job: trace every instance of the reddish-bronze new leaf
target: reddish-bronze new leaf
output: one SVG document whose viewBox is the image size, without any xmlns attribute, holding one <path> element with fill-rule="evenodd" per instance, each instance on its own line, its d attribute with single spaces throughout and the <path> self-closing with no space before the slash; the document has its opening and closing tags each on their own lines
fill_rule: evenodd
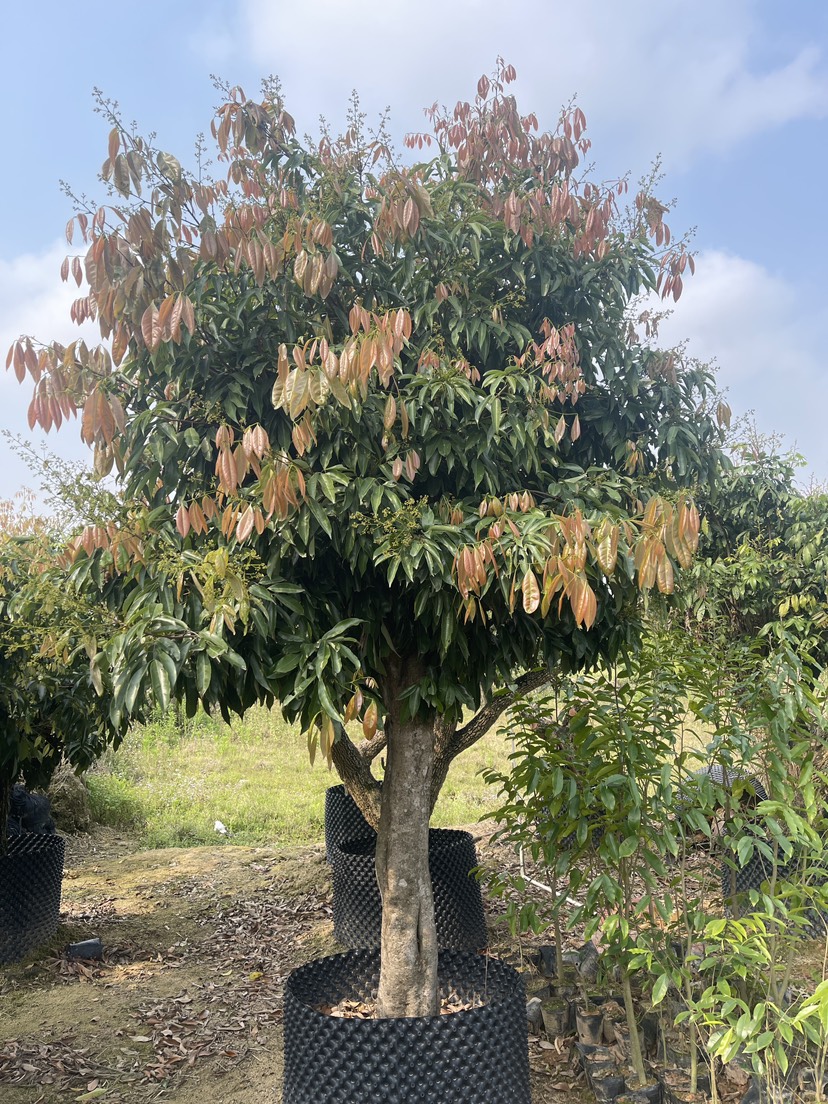
<svg viewBox="0 0 828 1104">
<path fill-rule="evenodd" d="M 533 571 L 530 568 L 524 575 L 521 586 L 523 598 L 523 608 L 525 612 L 531 614 L 535 612 L 540 605 L 541 597 L 538 581 Z"/>
</svg>

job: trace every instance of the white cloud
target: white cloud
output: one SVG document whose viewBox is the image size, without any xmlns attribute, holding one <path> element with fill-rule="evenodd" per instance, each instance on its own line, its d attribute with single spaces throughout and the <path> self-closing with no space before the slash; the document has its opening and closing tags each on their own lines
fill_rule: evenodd
<svg viewBox="0 0 828 1104">
<path fill-rule="evenodd" d="M 698 0 L 690 5 L 681 0 L 582 0 L 564 5 L 553 0 L 448 0 L 359 0 L 307 0 L 302 4 L 280 0 L 236 0 L 219 25 L 215 9 L 204 20 L 205 51 L 213 57 L 216 43 L 263 70 L 277 72 L 285 82 L 289 109 L 309 128 L 321 113 L 337 112 L 355 86 L 372 114 L 391 103 L 395 125 L 404 130 L 420 127 L 420 109 L 437 98 L 448 103 L 472 96 L 478 75 L 490 71 L 499 53 L 519 69 L 521 100 L 552 123 L 560 105 L 576 92 L 589 120 L 601 127 L 601 153 L 624 154 L 623 169 L 662 150 L 668 169 L 682 169 L 705 152 L 726 150 L 731 144 L 799 118 L 824 118 L 828 113 L 828 73 L 819 52 L 809 44 L 776 64 L 756 64 L 752 46 L 766 46 L 752 0 Z"/>
<path fill-rule="evenodd" d="M 58 273 L 67 247 L 56 243 L 43 253 L 25 255 L 9 260 L 0 259 L 0 355 L 2 359 L 0 370 L 0 428 L 19 434 L 63 458 L 88 462 L 90 453 L 80 440 L 78 422 L 66 423 L 58 434 L 53 430 L 48 436 L 39 430 L 29 431 L 27 413 L 31 392 L 30 382 L 18 383 L 12 370 L 5 371 L 5 355 L 13 341 L 21 335 L 29 335 L 44 341 L 59 340 L 66 343 L 81 336 L 90 344 L 99 340 L 99 332 L 91 323 L 79 328 L 72 323 L 69 313 L 72 301 L 80 294 L 74 283 L 63 284 Z M 0 498 L 11 497 L 23 484 L 34 485 L 34 478 L 21 459 L 14 454 L 5 440 L 0 437 Z"/>
<path fill-rule="evenodd" d="M 804 302 L 795 288 L 752 261 L 720 251 L 705 251 L 697 259 L 697 274 L 687 281 L 681 298 L 670 317 L 662 323 L 659 336 L 661 345 L 669 346 L 687 339 L 689 353 L 704 361 L 716 360 L 718 383 L 729 391 L 729 400 L 736 416 L 755 409 L 758 428 L 765 433 L 784 433 L 788 445 L 801 450 L 818 480 L 828 479 L 828 436 L 825 431 L 824 411 L 828 408 L 828 366 L 825 362 L 823 337 L 828 321 L 828 308 Z"/>
</svg>

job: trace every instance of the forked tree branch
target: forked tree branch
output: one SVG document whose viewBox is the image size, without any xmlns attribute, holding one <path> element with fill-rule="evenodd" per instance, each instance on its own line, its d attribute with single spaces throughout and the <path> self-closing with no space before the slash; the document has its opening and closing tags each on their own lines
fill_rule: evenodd
<svg viewBox="0 0 828 1104">
<path fill-rule="evenodd" d="M 474 745 L 515 702 L 530 692 L 547 684 L 555 679 L 555 673 L 548 668 L 542 668 L 524 674 L 518 678 L 512 688 L 497 695 L 485 706 L 462 728 L 456 731 L 447 746 L 446 753 L 451 759 Z"/>
<path fill-rule="evenodd" d="M 364 756 L 351 740 L 344 728 L 340 724 L 332 750 L 332 759 L 338 774 L 369 824 L 376 829 L 379 823 L 381 795 L 381 784 L 372 774 L 371 763 L 374 756 Z M 378 736 L 370 745 L 376 745 L 381 741 Z M 375 754 L 379 753 L 381 746 L 377 746 Z M 386 740 L 383 735 L 382 745 Z"/>
<path fill-rule="evenodd" d="M 477 742 L 518 699 L 556 679 L 555 673 L 546 667 L 522 674 L 510 689 L 500 692 L 464 726 L 458 729 L 438 718 L 435 723 L 435 754 L 431 794 L 433 808 L 454 758 Z M 387 745 L 387 735 L 383 732 L 359 746 L 353 743 L 344 728 L 340 725 L 332 751 L 333 762 L 340 777 L 369 823 L 374 827 L 378 827 L 381 796 L 381 784 L 372 773 L 371 764 Z"/>
<path fill-rule="evenodd" d="M 357 747 L 358 754 L 368 763 L 372 762 L 382 751 L 387 745 L 387 736 L 384 731 L 380 731 L 373 739 L 366 741 Z"/>
<path fill-rule="evenodd" d="M 525 695 L 555 680 L 557 675 L 548 668 L 540 668 L 521 675 L 510 689 L 501 692 L 486 705 L 462 728 L 453 730 L 444 728 L 436 733 L 435 748 L 435 760 L 432 781 L 432 810 L 436 802 L 452 761 L 458 755 L 469 748 L 486 734 L 504 712 Z"/>
</svg>

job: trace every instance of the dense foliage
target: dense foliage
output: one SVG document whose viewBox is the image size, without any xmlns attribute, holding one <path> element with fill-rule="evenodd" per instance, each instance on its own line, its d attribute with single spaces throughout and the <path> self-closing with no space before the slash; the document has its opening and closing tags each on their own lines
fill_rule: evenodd
<svg viewBox="0 0 828 1104">
<path fill-rule="evenodd" d="M 90 245 L 84 260 L 67 261 L 64 272 L 91 285 L 74 309 L 75 318 L 97 317 L 112 350 L 16 342 L 9 362 L 36 381 L 30 416 L 48 428 L 83 403 L 82 432 L 102 470 L 116 462 L 127 500 L 142 505 L 144 526 L 118 532 L 114 549 L 151 563 L 157 598 L 185 625 L 223 635 L 243 661 L 228 669 L 190 663 L 184 674 L 184 692 L 235 709 L 271 693 L 305 721 L 339 717 L 360 676 L 380 678 L 389 653 L 416 650 L 425 673 L 412 697 L 453 719 L 521 667 L 538 661 L 584 663 L 630 639 L 635 545 L 640 586 L 671 590 L 672 559 L 687 562 L 693 542 L 693 512 L 654 498 L 642 529 L 630 528 L 638 506 L 662 487 L 674 491 L 710 474 L 717 428 L 699 408 L 709 394 L 709 376 L 637 343 L 627 313 L 633 295 L 658 285 L 678 296 L 687 252 L 657 248 L 669 238 L 657 200 L 641 195 L 631 230 L 623 233 L 615 204 L 626 187 L 578 182 L 573 171 L 587 146 L 580 110 L 564 116 L 556 133 L 533 136 L 534 116 L 521 117 L 502 85 L 514 74 L 503 67 L 493 85 L 483 78 L 475 103 L 432 118 L 437 155 L 420 166 L 397 168 L 381 141 L 367 141 L 357 115 L 345 139 L 306 149 L 296 138 L 276 86 L 257 104 L 235 89 L 213 127 L 229 179 L 207 182 L 114 122 L 104 176 L 112 179 L 117 202 L 71 220 Z M 91 558 L 113 547 L 113 534 L 96 526 L 80 542 Z M 160 695 L 178 676 L 184 657 L 172 654 L 168 678 L 150 661 Z M 131 654 L 124 659 L 132 678 L 142 661 Z"/>
<path fill-rule="evenodd" d="M 754 432 L 745 433 L 733 448 L 733 463 L 724 470 L 716 484 L 705 491 L 701 505 L 705 520 L 699 555 L 687 587 L 691 628 L 705 637 L 763 639 L 767 649 L 782 641 L 795 640 L 797 652 L 815 673 L 823 667 L 828 657 L 828 541 L 828 499 L 823 488 L 802 489 L 795 478 L 803 462 L 795 453 L 781 451 L 778 439 L 762 437 Z"/>
<path fill-rule="evenodd" d="M 527 895 L 525 877 L 499 877 L 494 886 L 509 895 L 508 913 L 515 927 L 540 931 L 553 924 L 558 947 L 565 928 L 575 924 L 602 947 L 602 962 L 621 982 L 639 1078 L 644 1075 L 636 1040 L 631 978 L 647 1004 L 661 1005 L 669 993 L 680 1022 L 691 1021 L 693 1070 L 699 1066 L 698 1040 L 725 1063 L 739 1056 L 759 1073 L 785 1074 L 790 1062 L 808 1062 L 809 1045 L 826 1046 L 825 1021 L 819 1022 L 818 1007 L 825 1008 L 825 985 L 820 987 L 818 1001 L 790 994 L 792 966 L 803 937 L 824 936 L 828 873 L 825 848 L 826 812 L 819 762 L 825 758 L 825 692 L 782 633 L 760 643 L 742 638 L 702 642 L 687 635 L 678 617 L 651 624 L 640 654 L 630 661 L 571 679 L 559 692 L 523 702 L 513 710 L 508 730 L 515 747 L 511 772 L 490 772 L 488 780 L 500 786 L 504 804 L 495 812 L 504 838 L 524 848 L 529 870 L 551 888 L 549 896 Z M 707 852 L 707 862 L 698 864 L 698 848 Z"/>
<path fill-rule="evenodd" d="M 28 786 L 45 786 L 62 758 L 78 769 L 89 767 L 108 745 L 119 741 L 120 733 L 111 724 L 101 665 L 105 655 L 97 649 L 97 639 L 106 637 L 115 625 L 103 606 L 67 585 L 66 572 L 48 525 L 35 514 L 22 512 L 12 504 L 3 504 L 0 537 L 0 843 L 4 837 L 11 785 L 22 775 Z"/>
<path fill-rule="evenodd" d="M 501 63 L 492 81 L 481 77 L 474 102 L 429 112 L 431 132 L 408 140 L 428 161 L 400 164 L 382 134 L 369 139 L 357 109 L 343 138 L 301 143 L 273 81 L 259 103 L 230 88 L 211 131 L 227 178 L 207 179 L 123 126 L 114 111 L 103 177 L 111 182 L 112 203 L 76 213 L 67 230 L 84 238 L 86 254 L 66 259 L 63 274 L 89 286 L 72 310 L 77 322 L 96 317 L 109 348 L 16 341 L 8 356 L 16 374 L 35 381 L 30 418 L 48 429 L 82 407 L 81 431 L 101 472 L 116 468 L 128 515 L 118 523 L 88 526 L 77 540 L 73 584 L 99 586 L 121 623 L 103 647 L 112 677 L 111 722 L 118 728 L 149 693 L 164 707 L 174 696 L 238 712 L 262 698 L 300 719 L 380 830 L 380 881 L 404 860 L 423 873 L 401 880 L 416 928 L 429 879 L 424 859 L 428 814 L 452 759 L 485 731 L 517 694 L 547 679 L 551 670 L 585 667 L 635 642 L 640 592 L 672 592 L 676 566 L 689 567 L 699 532 L 693 490 L 716 472 L 719 433 L 708 371 L 639 342 L 632 305 L 641 292 L 678 296 L 691 258 L 683 244 L 671 247 L 664 206 L 645 192 L 619 213 L 627 182 L 598 184 L 575 172 L 589 146 L 580 109 L 564 112 L 554 133 L 542 133 L 505 90 L 515 71 Z M 387 747 L 382 809 L 371 763 Z M 341 724 L 359 718 L 368 741 L 358 749 Z M 480 712 L 459 728 L 464 708 Z"/>
</svg>

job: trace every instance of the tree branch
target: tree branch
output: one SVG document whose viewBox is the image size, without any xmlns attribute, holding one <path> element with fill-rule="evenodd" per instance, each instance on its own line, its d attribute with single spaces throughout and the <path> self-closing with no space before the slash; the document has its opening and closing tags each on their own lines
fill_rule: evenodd
<svg viewBox="0 0 828 1104">
<path fill-rule="evenodd" d="M 380 731 L 373 739 L 365 742 L 356 749 L 358 753 L 365 761 L 369 763 L 373 761 L 387 745 L 387 735 L 384 731 Z"/>
<path fill-rule="evenodd" d="M 379 823 L 381 795 L 381 784 L 371 773 L 371 763 L 373 756 L 364 756 L 351 741 L 343 726 L 339 725 L 336 738 L 332 749 L 332 760 L 339 776 L 369 824 L 376 829 Z M 378 737 L 371 742 L 372 747 L 380 742 Z M 375 754 L 379 753 L 381 747 L 377 746 Z"/>
<path fill-rule="evenodd" d="M 452 732 L 448 729 L 439 732 L 435 744 L 435 761 L 432 779 L 432 805 L 433 809 L 453 759 L 478 741 L 515 702 L 530 692 L 556 680 L 557 676 L 548 668 L 542 668 L 521 674 L 511 689 L 501 692 L 478 712 L 465 726 Z"/>
<path fill-rule="evenodd" d="M 548 667 L 528 672 L 518 678 L 513 689 L 500 693 L 477 713 L 465 726 L 455 732 L 447 747 L 445 754 L 453 758 L 470 747 L 486 733 L 505 711 L 509 709 L 515 702 L 529 693 L 553 681 L 555 675 Z"/>
</svg>

